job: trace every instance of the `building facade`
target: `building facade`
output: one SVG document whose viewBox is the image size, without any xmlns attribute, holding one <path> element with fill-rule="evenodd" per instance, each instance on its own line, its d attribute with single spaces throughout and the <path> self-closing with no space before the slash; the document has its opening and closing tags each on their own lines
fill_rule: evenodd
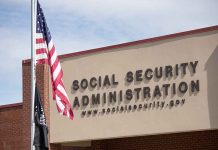
<svg viewBox="0 0 218 150">
<path fill-rule="evenodd" d="M 56 108 L 55 103 L 52 99 L 51 86 L 49 78 L 49 69 L 47 65 L 38 65 L 36 71 L 36 77 L 42 99 L 49 130 L 50 150 L 106 150 L 115 149 L 115 150 L 126 149 L 132 150 L 139 149 L 170 149 L 218 149 L 218 118 L 218 103 L 217 99 L 218 69 L 216 68 L 218 64 L 218 26 L 205 28 L 179 33 L 148 39 L 106 47 L 59 56 L 64 74 L 63 81 L 71 103 L 74 110 L 75 117 L 72 121 L 58 114 Z M 16 104 L 0 106 L 0 149 L 30 149 L 30 145 L 31 87 L 31 60 L 24 60 L 22 64 L 23 74 L 23 102 Z"/>
</svg>

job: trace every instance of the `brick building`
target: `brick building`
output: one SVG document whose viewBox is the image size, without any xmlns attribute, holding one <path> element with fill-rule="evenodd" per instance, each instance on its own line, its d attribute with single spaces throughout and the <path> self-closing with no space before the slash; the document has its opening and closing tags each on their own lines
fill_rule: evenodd
<svg viewBox="0 0 218 150">
<path fill-rule="evenodd" d="M 125 149 L 129 150 L 142 149 L 157 150 L 192 149 L 218 149 L 218 118 L 218 103 L 217 99 L 218 95 L 217 89 L 218 81 L 218 26 L 205 28 L 179 33 L 148 39 L 80 52 L 60 56 L 60 59 L 64 73 L 63 81 L 71 103 L 74 108 L 75 118 L 73 122 L 68 119 L 59 115 L 56 110 L 55 103 L 51 98 L 51 87 L 49 79 L 49 70 L 47 65 L 43 65 L 37 66 L 36 75 L 43 103 L 49 130 L 50 150 L 116 150 Z M 21 103 L 0 106 L 0 149 L 5 150 L 26 150 L 30 149 L 30 136 L 31 94 L 30 90 L 31 64 L 30 60 L 24 60 L 22 63 L 23 75 L 23 102 Z"/>
</svg>

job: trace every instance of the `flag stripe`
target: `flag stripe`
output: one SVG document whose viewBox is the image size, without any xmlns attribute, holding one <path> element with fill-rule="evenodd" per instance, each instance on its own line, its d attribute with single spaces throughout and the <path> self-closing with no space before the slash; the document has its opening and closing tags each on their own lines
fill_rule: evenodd
<svg viewBox="0 0 218 150">
<path fill-rule="evenodd" d="M 36 49 L 43 49 L 41 48 L 47 49 L 47 47 L 45 43 L 40 43 L 36 44 Z"/>
<path fill-rule="evenodd" d="M 56 80 L 57 76 L 58 77 L 60 70 L 61 72 L 61 67 L 59 62 L 57 66 L 55 69 L 54 71 L 53 69 L 52 77 L 53 75 L 53 80 Z"/>
<path fill-rule="evenodd" d="M 37 55 L 45 53 L 47 56 L 47 49 L 43 48 L 39 49 L 36 49 L 36 53 Z"/>
<path fill-rule="evenodd" d="M 67 98 L 67 95 L 63 86 L 59 84 L 58 86 L 58 90 Z"/>
<path fill-rule="evenodd" d="M 37 64 L 49 64 L 49 63 L 48 59 L 42 58 L 44 59 L 39 59 L 37 60 Z"/>
<path fill-rule="evenodd" d="M 44 53 L 42 54 L 40 54 L 36 55 L 37 65 L 38 63 L 38 61 L 42 59 L 48 59 L 47 55 Z"/>
<path fill-rule="evenodd" d="M 55 52 L 55 48 L 53 46 L 49 53 L 51 58 L 51 65 L 53 65 L 53 64 L 58 57 L 57 56 Z"/>
<path fill-rule="evenodd" d="M 43 35 L 42 33 L 41 33 L 36 33 L 36 39 L 43 38 L 44 40 Z M 37 19 L 38 19 L 38 18 L 37 17 Z"/>
<path fill-rule="evenodd" d="M 44 43 L 44 39 L 42 38 L 37 38 L 36 40 L 36 44 L 43 43 Z"/>
<path fill-rule="evenodd" d="M 58 75 L 56 80 L 53 81 L 53 86 L 56 87 L 60 84 L 59 80 L 62 78 L 63 74 L 62 70 Z"/>
<path fill-rule="evenodd" d="M 51 70 L 55 70 L 56 67 L 57 69 L 58 64 L 60 64 L 58 59 L 56 58 L 55 62 L 52 64 L 51 69 Z"/>
</svg>

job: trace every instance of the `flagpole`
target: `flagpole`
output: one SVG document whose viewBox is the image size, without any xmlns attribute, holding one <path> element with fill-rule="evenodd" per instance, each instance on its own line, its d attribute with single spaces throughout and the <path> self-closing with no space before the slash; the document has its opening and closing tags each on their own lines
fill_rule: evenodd
<svg viewBox="0 0 218 150">
<path fill-rule="evenodd" d="M 35 72 L 35 53 L 36 33 L 36 15 L 37 1 L 35 0 L 31 0 L 31 61 L 32 59 L 31 64 L 31 146 L 30 144 L 31 148 L 29 149 L 34 150 L 36 150 L 35 149 L 33 145 L 34 135 L 35 128 L 34 115 L 34 106 L 35 90 L 36 77 Z"/>
</svg>

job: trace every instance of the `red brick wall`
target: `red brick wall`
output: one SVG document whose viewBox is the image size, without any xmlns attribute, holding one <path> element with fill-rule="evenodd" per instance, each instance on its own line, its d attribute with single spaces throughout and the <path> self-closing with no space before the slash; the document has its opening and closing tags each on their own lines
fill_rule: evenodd
<svg viewBox="0 0 218 150">
<path fill-rule="evenodd" d="M 182 133 L 170 134 L 154 135 L 150 136 L 138 137 L 124 138 L 105 140 L 93 141 L 92 144 L 92 150 L 218 150 L 218 130 L 211 130 L 207 131 L 187 132 Z"/>
<path fill-rule="evenodd" d="M 27 150 L 29 148 L 30 150 L 30 141 L 31 129 L 30 125 L 31 109 L 31 93 L 30 89 L 31 85 L 31 76 L 30 63 L 28 64 L 23 64 L 22 68 L 23 73 L 22 77 L 23 75 L 23 128 L 26 130 L 23 130 L 24 141 L 23 142 L 24 148 Z"/>
<path fill-rule="evenodd" d="M 16 104 L 4 106 L 0 106 L 0 150 L 22 150 L 23 148 L 23 144 L 22 146 L 23 141 L 23 137 L 22 132 L 23 129 L 22 124 L 23 119 L 22 116 L 22 103 L 18 103 Z"/>
<path fill-rule="evenodd" d="M 62 147 L 59 145 L 55 145 L 54 149 L 51 150 L 218 150 L 218 130 L 209 130 L 207 131 L 186 132 L 182 133 L 166 134 L 158 135 L 144 136 L 138 137 L 122 138 L 103 140 L 96 140 L 92 141 L 92 143 L 91 147 L 82 148 L 80 147 Z"/>
<path fill-rule="evenodd" d="M 23 106 L 23 128 L 26 130 L 23 130 L 23 133 L 24 139 L 23 143 L 25 150 L 29 150 L 30 149 L 31 141 L 31 100 L 31 63 L 23 63 Z M 48 125 L 49 125 L 49 101 L 48 81 L 48 66 L 46 65 L 38 65 L 36 69 L 36 77 L 37 83 L 42 101 Z"/>
</svg>

